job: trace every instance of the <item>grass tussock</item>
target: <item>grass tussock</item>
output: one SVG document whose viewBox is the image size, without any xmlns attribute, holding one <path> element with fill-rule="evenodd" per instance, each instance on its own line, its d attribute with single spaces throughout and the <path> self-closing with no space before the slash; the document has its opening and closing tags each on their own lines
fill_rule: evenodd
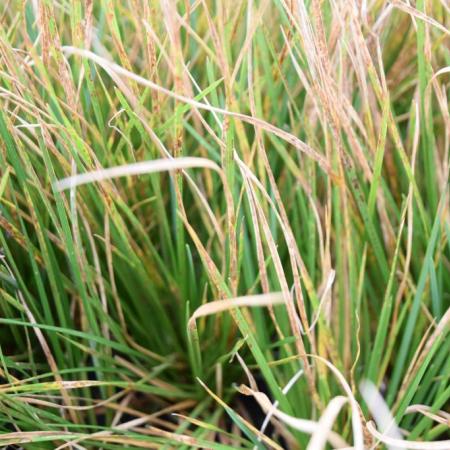
<svg viewBox="0 0 450 450">
<path fill-rule="evenodd" d="M 450 335 L 449 111 L 449 4 L 444 0 L 427 1 L 285 0 L 61 0 L 6 0 L 0 6 L 0 444 L 1 448 L 48 449 L 200 448 L 223 449 L 372 448 L 449 449 Z"/>
</svg>

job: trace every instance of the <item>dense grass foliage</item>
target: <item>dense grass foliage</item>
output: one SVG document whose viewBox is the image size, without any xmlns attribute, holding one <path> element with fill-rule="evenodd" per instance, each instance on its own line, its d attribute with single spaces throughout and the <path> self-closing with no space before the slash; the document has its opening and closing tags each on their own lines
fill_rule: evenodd
<svg viewBox="0 0 450 450">
<path fill-rule="evenodd" d="M 449 6 L 443 1 L 268 0 L 5 0 L 0 7 L 0 447 L 33 449 L 214 448 L 220 449 L 374 447 L 406 448 L 402 440 L 417 441 L 407 448 L 449 448 L 450 348 L 449 112 Z"/>
</svg>

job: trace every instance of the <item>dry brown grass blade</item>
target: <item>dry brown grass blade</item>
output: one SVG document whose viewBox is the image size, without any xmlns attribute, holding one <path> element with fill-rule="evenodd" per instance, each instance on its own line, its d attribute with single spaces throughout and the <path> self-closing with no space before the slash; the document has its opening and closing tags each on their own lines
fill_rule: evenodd
<svg viewBox="0 0 450 450">
<path fill-rule="evenodd" d="M 379 432 L 376 428 L 373 422 L 368 422 L 367 427 L 368 431 L 377 439 L 384 444 L 389 446 L 392 448 L 414 450 L 448 450 L 450 447 L 450 440 L 437 441 L 433 442 L 415 441 L 409 441 L 401 439 L 396 439 Z"/>
<path fill-rule="evenodd" d="M 348 400 L 347 397 L 339 396 L 334 398 L 329 402 L 320 419 L 319 419 L 317 428 L 311 437 L 306 450 L 322 450 L 326 447 L 327 437 L 331 431 L 334 423 L 340 411 L 345 404 Z"/>
<path fill-rule="evenodd" d="M 215 301 L 204 304 L 197 309 L 195 311 L 188 321 L 188 329 L 193 330 L 196 326 L 196 321 L 198 318 L 241 307 L 251 307 L 262 306 L 277 305 L 285 303 L 284 296 L 280 293 L 267 293 L 269 294 L 251 295 Z"/>
<path fill-rule="evenodd" d="M 105 69 L 110 74 L 115 74 L 114 81 L 118 82 L 117 76 L 122 76 L 134 81 L 144 86 L 148 87 L 182 102 L 197 108 L 225 115 L 241 120 L 275 135 L 285 141 L 292 145 L 310 157 L 317 162 L 324 172 L 336 178 L 336 176 L 332 171 L 329 163 L 324 156 L 313 149 L 295 136 L 261 119 L 252 117 L 241 113 L 232 112 L 227 110 L 206 105 L 206 104 L 175 93 L 170 90 L 160 86 L 155 83 L 127 70 L 120 66 L 107 60 L 92 52 L 69 46 L 64 46 L 63 50 L 68 56 L 75 55 L 90 59 Z M 124 91 L 127 88 L 123 87 Z"/>
<path fill-rule="evenodd" d="M 415 404 L 417 405 L 411 405 L 406 408 L 405 414 L 418 413 L 430 418 L 430 419 L 446 426 L 450 428 L 450 415 L 448 412 L 441 410 L 435 410 L 431 407 L 426 405 Z"/>
<path fill-rule="evenodd" d="M 296 418 L 284 413 L 278 409 L 273 407 L 273 406 L 267 395 L 261 392 L 252 390 L 246 386 L 241 385 L 238 390 L 244 395 L 253 396 L 265 413 L 271 412 L 271 414 L 286 424 L 299 431 L 306 433 L 311 434 L 319 430 L 319 426 L 318 422 L 310 420 Z M 331 431 L 326 437 L 329 442 L 336 448 L 347 448 L 349 447 L 348 443 L 336 433 Z"/>
<path fill-rule="evenodd" d="M 98 440 L 106 442 L 113 442 L 133 445 L 144 448 L 160 448 L 158 447 L 153 447 L 154 444 L 127 436 L 121 435 L 114 435 L 114 431 L 120 431 L 130 430 L 146 434 L 167 437 L 177 442 L 198 446 L 196 440 L 190 436 L 174 433 L 160 429 L 150 425 L 144 429 L 137 427 L 154 422 L 157 417 L 166 414 L 194 405 L 192 401 L 186 400 L 169 406 L 160 410 L 156 413 L 152 414 L 141 414 L 136 418 L 112 427 L 111 430 L 107 430 L 83 435 L 78 437 L 59 446 L 54 450 L 62 450 L 72 445 L 76 445 L 85 440 Z M 130 410 L 125 409 L 125 412 L 130 412 Z"/>
<path fill-rule="evenodd" d="M 405 12 L 415 18 L 422 20 L 428 24 L 431 25 L 447 35 L 450 35 L 450 30 L 440 23 L 434 19 L 425 14 L 408 4 L 399 0 L 392 0 L 391 3 L 393 7 Z"/>
<path fill-rule="evenodd" d="M 402 435 L 397 425 L 395 420 L 381 395 L 373 384 L 369 381 L 363 381 L 360 385 L 360 391 L 371 413 L 378 425 L 382 429 L 384 434 L 391 439 L 400 440 L 402 439 Z M 388 445 L 388 450 L 397 450 L 397 448 Z"/>
<path fill-rule="evenodd" d="M 58 181 L 55 185 L 55 188 L 60 191 L 73 188 L 80 185 L 121 177 L 168 171 L 173 171 L 190 168 L 206 168 L 217 171 L 220 175 L 221 169 L 212 161 L 204 158 L 190 157 L 182 157 L 174 159 L 161 159 L 149 161 L 144 161 L 136 163 L 113 167 L 114 168 L 101 169 L 94 171 L 68 177 Z"/>
<path fill-rule="evenodd" d="M 49 407 L 57 409 L 73 409 L 79 411 L 88 411 L 94 409 L 100 408 L 107 405 L 125 395 L 127 391 L 122 391 L 116 394 L 115 394 L 108 398 L 101 401 L 95 402 L 91 405 L 82 406 L 70 405 L 62 405 L 62 404 L 44 400 L 37 398 L 24 396 L 18 397 L 18 401 L 25 403 L 33 404 L 41 406 Z"/>
<path fill-rule="evenodd" d="M 30 443 L 34 441 L 38 438 L 47 437 L 55 437 L 55 440 L 59 438 L 67 436 L 68 439 L 75 434 L 67 432 L 62 432 L 56 433 L 53 431 L 38 431 L 24 432 L 19 432 L 6 433 L 0 434 L 0 444 L 5 446 L 1 448 L 6 448 L 11 445 L 18 445 L 23 444 Z"/>
</svg>

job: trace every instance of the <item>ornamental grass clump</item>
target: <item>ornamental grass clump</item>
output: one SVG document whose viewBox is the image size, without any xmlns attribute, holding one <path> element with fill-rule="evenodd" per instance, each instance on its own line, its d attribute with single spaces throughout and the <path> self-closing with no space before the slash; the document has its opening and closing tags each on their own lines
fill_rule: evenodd
<svg viewBox="0 0 450 450">
<path fill-rule="evenodd" d="M 136 448 L 281 449 L 449 449 L 450 339 L 449 91 L 449 8 L 445 1 L 267 0 L 61 0 L 8 0 L 0 6 L 0 447 L 22 449 L 132 449 Z"/>
</svg>

